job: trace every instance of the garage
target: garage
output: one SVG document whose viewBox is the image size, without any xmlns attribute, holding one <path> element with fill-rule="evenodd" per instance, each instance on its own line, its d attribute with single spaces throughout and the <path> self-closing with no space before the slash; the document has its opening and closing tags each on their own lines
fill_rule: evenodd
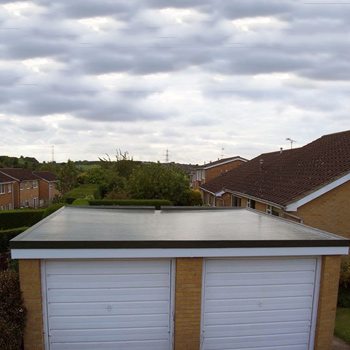
<svg viewBox="0 0 350 350">
<path fill-rule="evenodd" d="M 279 349 L 304 350 L 313 349 L 313 343 L 316 301 L 318 294 L 318 264 L 316 258 L 289 258 L 211 259 L 205 259 L 203 286 L 203 316 L 201 329 L 202 333 L 202 350 L 245 349 Z"/>
<path fill-rule="evenodd" d="M 47 309 L 46 324 L 50 350 L 81 349 L 115 349 L 121 346 L 125 349 L 144 349 L 167 350 L 171 349 L 171 331 L 172 327 L 171 316 L 171 260 L 81 260 L 77 261 L 44 260 L 43 264 L 44 284 Z"/>
<path fill-rule="evenodd" d="M 332 234 L 249 209 L 199 208 L 124 208 L 64 207 L 11 241 L 11 255 L 18 260 L 21 289 L 27 312 L 27 320 L 24 338 L 24 350 L 108 350 L 112 349 L 131 350 L 226 350 L 230 349 L 251 350 L 328 350 L 332 341 L 334 325 L 341 257 L 349 252 L 349 240 Z"/>
</svg>

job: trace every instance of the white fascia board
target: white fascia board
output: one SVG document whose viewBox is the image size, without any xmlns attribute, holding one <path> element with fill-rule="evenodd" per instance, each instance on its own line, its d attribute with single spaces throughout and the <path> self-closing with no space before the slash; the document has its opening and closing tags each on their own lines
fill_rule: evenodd
<svg viewBox="0 0 350 350">
<path fill-rule="evenodd" d="M 297 211 L 298 208 L 315 199 L 330 191 L 339 186 L 349 181 L 350 179 L 350 173 L 349 173 L 344 176 L 343 176 L 332 182 L 326 185 L 298 200 L 287 205 L 285 208 L 286 211 Z"/>
<path fill-rule="evenodd" d="M 288 247 L 286 248 L 235 248 L 181 249 L 12 249 L 11 252 L 12 259 L 89 259 L 124 258 L 165 258 L 200 257 L 256 257 L 279 256 L 309 256 L 332 255 L 346 255 L 350 252 L 348 247 Z"/>
</svg>

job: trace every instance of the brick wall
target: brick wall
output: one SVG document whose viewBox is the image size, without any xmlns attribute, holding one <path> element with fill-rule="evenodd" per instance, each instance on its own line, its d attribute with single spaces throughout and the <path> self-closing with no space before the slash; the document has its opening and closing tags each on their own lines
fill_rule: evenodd
<svg viewBox="0 0 350 350">
<path fill-rule="evenodd" d="M 202 268 L 203 262 L 203 258 L 178 258 L 176 261 L 176 274 L 175 297 L 175 350 L 200 350 L 200 331 L 201 309 Z"/>
<path fill-rule="evenodd" d="M 297 209 L 297 215 L 302 218 L 304 223 L 311 226 L 350 238 L 349 202 L 350 194 L 350 181 L 330 191 Z"/>
<path fill-rule="evenodd" d="M 8 184 L 4 184 L 4 187 L 5 193 L 0 193 L 0 211 L 1 209 L 1 208 L 6 209 L 13 209 L 14 207 L 13 198 L 14 200 L 13 185 L 14 184 L 10 183 Z M 10 189 L 11 192 L 9 192 L 9 187 Z"/>
<path fill-rule="evenodd" d="M 20 196 L 20 207 L 22 206 L 26 206 L 25 202 L 29 202 L 29 207 L 38 207 L 39 205 L 39 187 L 38 180 L 34 180 L 32 181 L 25 181 L 21 182 L 23 185 L 22 189 L 19 190 Z M 37 182 L 37 187 L 33 187 L 33 182 Z M 36 204 L 34 204 L 34 199 L 36 199 Z"/>
<path fill-rule="evenodd" d="M 44 350 L 43 327 L 42 298 L 41 285 L 40 260 L 19 260 L 19 267 L 20 283 L 25 306 L 27 310 L 27 319 L 24 337 L 25 350 Z"/>
<path fill-rule="evenodd" d="M 213 167 L 205 170 L 205 180 L 201 183 L 206 183 L 210 181 L 224 173 L 238 167 L 239 166 L 244 162 L 240 160 L 236 160 L 231 162 Z"/>
<path fill-rule="evenodd" d="M 321 282 L 318 309 L 317 325 L 315 339 L 315 350 L 330 350 L 333 337 L 336 311 L 339 277 L 341 257 L 339 256 L 323 256 L 322 261 Z"/>
</svg>

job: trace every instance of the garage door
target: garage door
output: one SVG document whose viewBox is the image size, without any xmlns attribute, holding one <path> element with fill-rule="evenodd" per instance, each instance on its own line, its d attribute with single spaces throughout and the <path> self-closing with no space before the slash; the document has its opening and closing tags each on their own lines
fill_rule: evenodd
<svg viewBox="0 0 350 350">
<path fill-rule="evenodd" d="M 171 260 L 109 260 L 49 261 L 43 263 L 43 273 L 46 292 L 46 322 L 48 335 L 47 346 L 51 350 L 70 349 L 92 350 L 114 349 L 133 350 L 140 349 L 167 350 L 171 349 L 172 340 L 171 303 Z"/>
<path fill-rule="evenodd" d="M 308 350 L 312 348 L 312 324 L 317 262 L 316 258 L 296 258 L 254 259 L 209 259 L 205 261 L 203 296 L 202 323 L 202 350 L 251 349 L 269 349 Z"/>
</svg>

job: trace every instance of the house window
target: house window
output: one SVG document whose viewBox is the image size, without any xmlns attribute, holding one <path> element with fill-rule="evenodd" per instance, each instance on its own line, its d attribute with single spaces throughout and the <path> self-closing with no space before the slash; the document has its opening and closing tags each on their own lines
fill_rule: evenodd
<svg viewBox="0 0 350 350">
<path fill-rule="evenodd" d="M 23 190 L 24 188 L 24 184 L 22 181 L 20 184 L 20 190 Z"/>
<path fill-rule="evenodd" d="M 28 181 L 26 182 L 27 186 L 26 185 L 27 189 L 30 189 L 31 187 L 31 183 Z"/>
<path fill-rule="evenodd" d="M 11 193 L 12 191 L 12 184 L 8 184 L 8 193 Z"/>
<path fill-rule="evenodd" d="M 5 192 L 5 185 L 4 184 L 0 184 L 0 194 L 4 194 Z"/>
<path fill-rule="evenodd" d="M 237 207 L 241 207 L 241 198 L 239 197 L 233 196 L 232 199 L 232 206 Z"/>
<path fill-rule="evenodd" d="M 32 183 L 32 187 L 35 188 L 39 187 L 38 186 L 38 185 L 37 181 L 33 181 Z"/>
<path fill-rule="evenodd" d="M 248 199 L 247 202 L 247 207 L 253 209 L 255 209 L 256 202 L 254 201 L 256 200 Z"/>
<path fill-rule="evenodd" d="M 268 205 L 266 211 L 266 213 L 271 215 L 278 216 L 279 216 L 279 212 L 278 212 L 277 208 L 274 207 L 270 205 Z"/>
</svg>

